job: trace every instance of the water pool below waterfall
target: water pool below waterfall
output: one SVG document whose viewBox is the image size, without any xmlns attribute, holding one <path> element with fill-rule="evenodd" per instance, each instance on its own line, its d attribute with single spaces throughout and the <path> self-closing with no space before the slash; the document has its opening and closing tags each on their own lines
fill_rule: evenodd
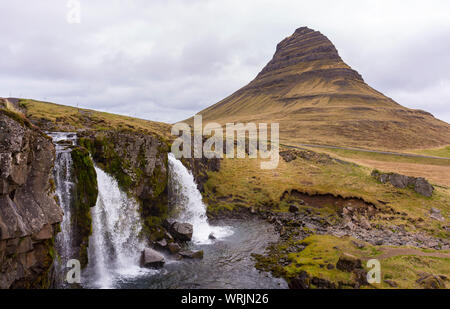
<svg viewBox="0 0 450 309">
<path fill-rule="evenodd" d="M 269 274 L 255 269 L 251 253 L 263 253 L 269 242 L 277 240 L 278 236 L 271 225 L 263 221 L 254 219 L 249 221 L 237 220 L 227 220 L 214 223 L 220 226 L 228 226 L 232 228 L 233 234 L 220 240 L 216 240 L 209 244 L 191 244 L 190 247 L 195 250 L 204 250 L 204 258 L 200 260 L 184 260 L 178 261 L 168 259 L 163 269 L 131 274 L 116 278 L 112 287 L 122 289 L 152 289 L 179 288 L 198 289 L 202 288 L 213 289 L 219 288 L 230 289 L 274 289 L 287 288 L 287 283 L 282 279 L 274 278 Z"/>
</svg>

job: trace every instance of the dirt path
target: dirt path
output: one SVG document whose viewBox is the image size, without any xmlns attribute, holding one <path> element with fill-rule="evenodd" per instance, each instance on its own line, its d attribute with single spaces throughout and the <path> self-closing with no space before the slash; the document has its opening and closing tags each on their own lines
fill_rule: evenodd
<svg viewBox="0 0 450 309">
<path fill-rule="evenodd" d="M 408 248 L 391 248 L 385 247 L 380 249 L 384 252 L 381 255 L 376 258 L 379 259 L 385 259 L 396 256 L 405 255 L 413 255 L 422 256 L 433 257 L 446 258 L 450 258 L 450 253 L 438 252 L 424 252 L 420 250 L 416 249 Z"/>
<path fill-rule="evenodd" d="M 417 157 L 421 158 L 438 159 L 450 160 L 450 158 L 433 156 L 429 156 L 417 154 L 400 153 L 394 152 L 382 151 L 372 150 L 357 148 L 345 147 L 326 145 L 303 144 L 296 144 L 299 146 L 281 144 L 281 145 L 289 148 L 293 148 L 302 149 L 301 147 L 321 148 L 330 149 L 335 149 L 348 150 L 365 152 L 383 154 L 390 155 L 394 155 L 406 157 Z"/>
</svg>

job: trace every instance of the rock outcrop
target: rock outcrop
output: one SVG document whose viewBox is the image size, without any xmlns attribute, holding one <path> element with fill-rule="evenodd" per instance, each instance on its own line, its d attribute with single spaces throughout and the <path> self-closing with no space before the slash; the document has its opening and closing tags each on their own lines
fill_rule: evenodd
<svg viewBox="0 0 450 309">
<path fill-rule="evenodd" d="M 183 241 L 189 241 L 192 239 L 193 231 L 193 227 L 191 224 L 187 223 L 182 223 L 176 222 L 171 226 L 170 230 L 171 234 L 176 240 Z"/>
<path fill-rule="evenodd" d="M 79 138 L 79 144 L 89 150 L 96 164 L 103 170 L 114 177 L 118 181 L 119 185 L 124 191 L 132 194 L 138 198 L 142 203 L 141 214 L 148 233 L 159 232 L 158 227 L 167 216 L 169 212 L 168 205 L 167 187 L 168 181 L 168 165 L 167 154 L 169 150 L 167 143 L 157 136 L 143 132 L 118 130 L 112 131 L 102 132 L 86 132 Z"/>
<path fill-rule="evenodd" d="M 198 190 L 203 193 L 204 191 L 204 185 L 207 181 L 209 177 L 208 176 L 208 172 L 216 172 L 220 170 L 220 165 L 221 159 L 215 158 L 209 159 L 205 157 L 199 159 L 198 158 L 182 159 L 183 164 L 190 170 L 194 177 L 194 179 L 197 185 Z"/>
<path fill-rule="evenodd" d="M 52 171 L 55 155 L 55 150 L 51 140 L 47 136 L 31 125 L 19 114 L 5 110 L 0 110 L 0 288 L 47 288 L 51 285 L 50 274 L 54 257 L 53 239 L 59 228 L 59 224 L 62 220 L 63 213 L 54 198 L 54 183 L 52 177 Z"/>
<path fill-rule="evenodd" d="M 372 171 L 372 176 L 378 180 L 383 183 L 391 183 L 395 187 L 400 188 L 404 188 L 409 187 L 413 188 L 415 192 L 428 197 L 432 196 L 434 188 L 427 180 L 421 177 L 417 178 L 403 175 L 395 173 L 382 173 L 376 170 Z"/>
</svg>

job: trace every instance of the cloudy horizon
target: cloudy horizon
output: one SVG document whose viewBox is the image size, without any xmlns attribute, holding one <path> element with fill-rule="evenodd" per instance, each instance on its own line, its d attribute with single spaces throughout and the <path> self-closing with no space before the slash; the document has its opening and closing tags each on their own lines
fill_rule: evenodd
<svg viewBox="0 0 450 309">
<path fill-rule="evenodd" d="M 202 1 L 167 1 L 81 0 L 81 23 L 68 23 L 68 0 L 19 1 L 0 3 L 2 30 L 0 68 L 0 97 L 24 97 L 171 123 L 185 119 L 231 94 L 251 81 L 273 56 L 277 43 L 294 32 L 297 27 L 306 26 L 323 33 L 333 42 L 345 62 L 360 73 L 368 84 L 404 106 L 426 110 L 438 118 L 450 123 L 450 76 L 448 72 L 450 65 L 450 21 L 447 16 L 450 9 L 449 1 L 409 1 L 407 5 L 391 1 L 314 1 L 267 1 L 257 0 Z"/>
</svg>

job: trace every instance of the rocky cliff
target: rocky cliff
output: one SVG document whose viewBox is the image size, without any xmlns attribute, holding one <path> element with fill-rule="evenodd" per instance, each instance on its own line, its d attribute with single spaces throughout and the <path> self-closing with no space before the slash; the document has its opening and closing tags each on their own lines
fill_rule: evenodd
<svg viewBox="0 0 450 309">
<path fill-rule="evenodd" d="M 50 286 L 50 272 L 54 257 L 53 240 L 58 230 L 63 214 L 54 198 L 54 183 L 52 177 L 52 171 L 55 155 L 55 150 L 51 140 L 19 114 L 1 108 L 0 113 L 0 288 L 46 288 Z"/>
<path fill-rule="evenodd" d="M 138 198 L 141 203 L 141 214 L 145 224 L 146 230 L 149 233 L 154 232 L 167 216 L 169 212 L 168 205 L 167 187 L 168 179 L 168 168 L 167 155 L 169 148 L 166 142 L 162 140 L 159 136 L 145 132 L 126 130 L 111 130 L 103 132 L 88 131 L 79 140 L 80 145 L 88 149 L 97 165 L 116 179 L 123 190 Z"/>
<path fill-rule="evenodd" d="M 332 42 L 323 34 L 303 26 L 280 42 L 272 59 L 262 70 L 253 81 L 230 96 L 198 113 L 203 116 L 203 124 L 214 121 L 223 124 L 230 122 L 262 122 L 267 123 L 276 122 L 280 123 L 280 139 L 286 143 L 300 143 L 323 144 L 383 149 L 413 149 L 445 145 L 450 143 L 450 125 L 435 118 L 427 112 L 406 108 L 367 85 L 360 74 L 344 62 Z"/>
<path fill-rule="evenodd" d="M 88 151 L 82 147 L 74 147 L 71 152 L 73 166 L 72 166 L 74 178 L 74 183 L 72 195 L 73 199 L 71 207 L 72 219 L 71 223 L 74 230 L 73 248 L 74 252 L 74 257 L 78 257 L 82 268 L 86 267 L 88 263 L 88 255 L 89 237 L 92 233 L 92 226 L 91 207 L 96 206 L 98 192 L 97 175 L 92 160 Z"/>
</svg>

